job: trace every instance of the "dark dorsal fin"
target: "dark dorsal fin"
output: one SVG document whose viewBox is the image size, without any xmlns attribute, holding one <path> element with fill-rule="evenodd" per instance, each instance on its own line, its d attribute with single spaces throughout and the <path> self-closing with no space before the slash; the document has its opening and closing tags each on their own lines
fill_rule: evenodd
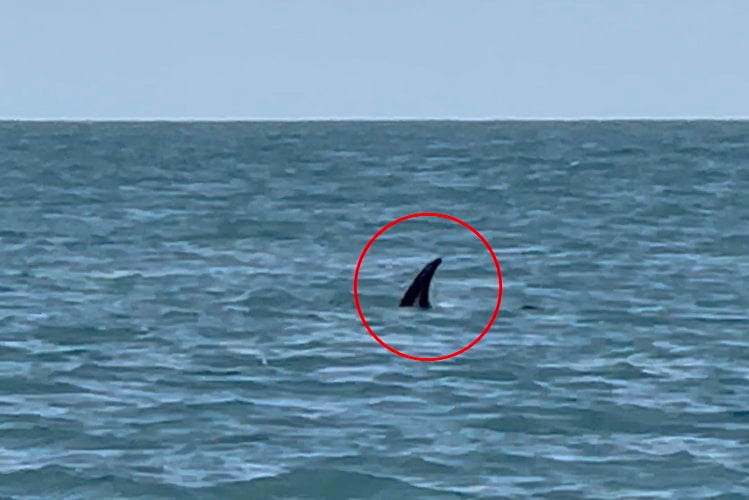
<svg viewBox="0 0 749 500">
<path fill-rule="evenodd" d="M 400 307 L 413 306 L 417 298 L 419 299 L 419 307 L 426 308 L 431 307 L 429 300 L 429 287 L 433 276 L 437 268 L 442 262 L 442 258 L 438 258 L 426 265 L 416 277 L 402 298 L 400 303 Z"/>
</svg>

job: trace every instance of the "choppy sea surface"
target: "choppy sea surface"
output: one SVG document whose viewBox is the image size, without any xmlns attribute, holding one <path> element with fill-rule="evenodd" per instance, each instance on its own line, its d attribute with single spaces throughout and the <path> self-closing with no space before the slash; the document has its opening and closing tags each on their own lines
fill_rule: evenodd
<svg viewBox="0 0 749 500">
<path fill-rule="evenodd" d="M 749 490 L 749 122 L 56 123 L 0 122 L 0 498 L 255 498 L 262 499 L 529 498 L 748 498 Z M 470 351 L 440 362 L 417 362 L 388 352 L 364 328 L 354 305 L 353 278 L 357 259 L 371 237 L 392 220 L 417 212 L 440 212 L 464 220 L 486 237 L 502 266 L 502 306 L 492 329 Z M 497 274 L 488 251 L 472 232 L 450 220 L 420 217 L 395 225 L 374 242 L 362 263 L 358 288 L 362 309 L 373 331 L 396 350 L 415 356 L 440 356 L 466 347 L 487 325 L 497 298 Z M 434 278 L 431 310 L 397 308 L 400 296 L 422 266 L 437 256 L 444 259 Z"/>
</svg>

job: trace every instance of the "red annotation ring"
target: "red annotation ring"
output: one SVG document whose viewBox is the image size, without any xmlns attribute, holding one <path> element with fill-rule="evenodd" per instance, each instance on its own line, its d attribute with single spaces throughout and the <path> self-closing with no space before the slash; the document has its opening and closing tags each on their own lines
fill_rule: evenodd
<svg viewBox="0 0 749 500">
<path fill-rule="evenodd" d="M 379 230 L 368 242 L 363 249 L 356 264 L 353 285 L 354 300 L 358 314 L 365 328 L 379 344 L 394 354 L 408 359 L 425 362 L 432 362 L 450 359 L 466 352 L 480 342 L 492 327 L 499 312 L 502 298 L 502 276 L 499 262 L 490 244 L 475 228 L 460 219 L 446 214 L 425 212 L 427 213 L 416 213 L 399 218 L 389 223 Z M 382 340 L 373 330 L 368 323 L 363 313 L 359 299 L 358 286 L 359 274 L 362 263 L 371 246 L 384 232 L 403 221 L 421 217 L 436 217 L 446 219 L 461 225 L 473 233 L 486 247 L 492 259 L 496 269 L 498 282 L 498 291 L 496 303 L 490 319 L 482 331 L 474 340 L 464 347 L 450 354 L 434 357 L 422 357 L 406 354 L 392 347 Z"/>
</svg>

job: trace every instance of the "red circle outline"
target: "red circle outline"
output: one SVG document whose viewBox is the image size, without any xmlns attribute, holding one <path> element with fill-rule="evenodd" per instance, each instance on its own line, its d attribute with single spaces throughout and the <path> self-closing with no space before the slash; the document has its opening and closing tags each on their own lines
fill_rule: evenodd
<svg viewBox="0 0 749 500">
<path fill-rule="evenodd" d="M 491 246 L 481 233 L 469 224 L 458 218 L 446 214 L 429 212 L 416 213 L 401 217 L 392 221 L 383 227 L 367 242 L 360 255 L 355 268 L 353 286 L 354 300 L 359 317 L 367 331 L 379 344 L 394 354 L 408 359 L 425 362 L 434 362 L 453 358 L 467 351 L 479 343 L 492 327 L 500 310 L 503 291 L 502 277 L 499 262 Z M 491 317 L 487 324 L 480 334 L 470 343 L 457 351 L 446 355 L 434 357 L 422 357 L 406 354 L 392 347 L 385 342 L 372 330 L 363 313 L 358 295 L 358 282 L 360 269 L 365 256 L 373 244 L 384 232 L 403 221 L 420 217 L 436 217 L 446 219 L 461 225 L 473 233 L 484 245 L 491 256 L 497 272 L 498 282 L 498 290 L 497 301 Z"/>
</svg>

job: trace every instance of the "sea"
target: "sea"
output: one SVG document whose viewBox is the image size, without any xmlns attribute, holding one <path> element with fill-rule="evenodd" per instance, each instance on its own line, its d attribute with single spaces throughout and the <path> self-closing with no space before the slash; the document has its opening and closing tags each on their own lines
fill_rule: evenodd
<svg viewBox="0 0 749 500">
<path fill-rule="evenodd" d="M 749 491 L 749 122 L 718 121 L 40 122 L 0 121 L 0 499 L 475 499 L 492 498 L 611 499 L 746 499 Z M 439 256 L 443 260 L 431 283 L 429 309 L 398 307 L 401 296 L 422 267 Z"/>
</svg>

